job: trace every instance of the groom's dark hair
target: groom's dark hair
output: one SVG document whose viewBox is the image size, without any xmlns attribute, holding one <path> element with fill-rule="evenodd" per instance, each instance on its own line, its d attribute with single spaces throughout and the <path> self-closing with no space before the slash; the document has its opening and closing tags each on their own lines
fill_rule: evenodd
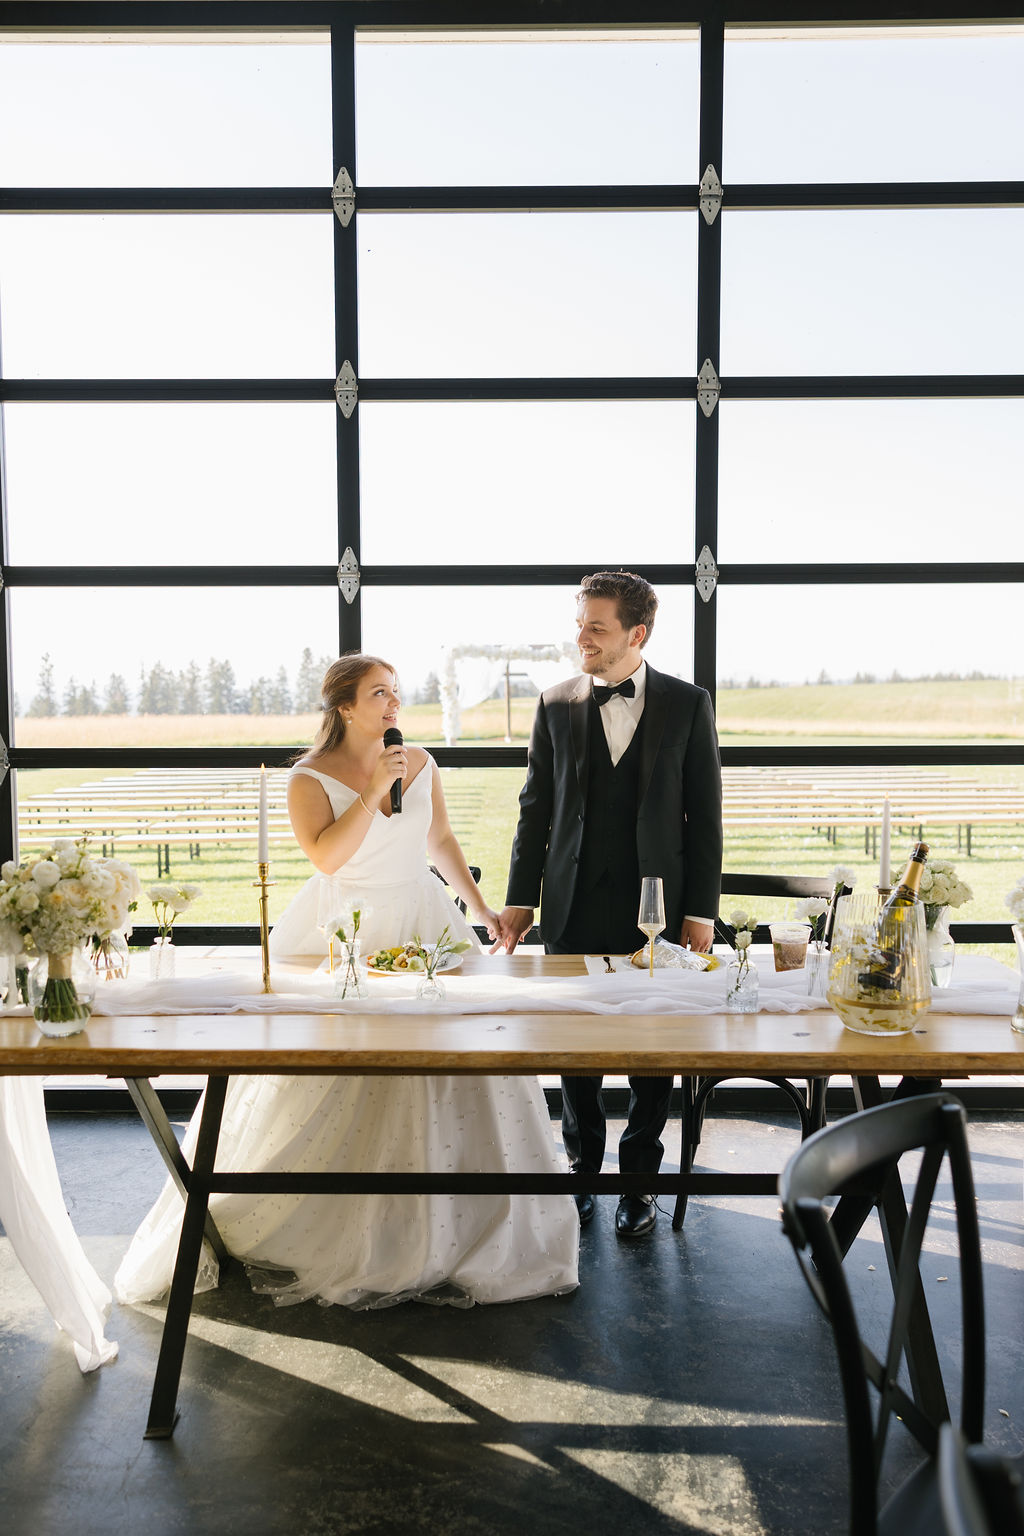
<svg viewBox="0 0 1024 1536">
<path fill-rule="evenodd" d="M 659 599 L 650 584 L 637 574 L 623 571 L 613 572 L 605 571 L 582 577 L 580 588 L 576 595 L 577 602 L 590 598 L 610 598 L 616 601 L 620 623 L 628 630 L 638 625 L 645 625 L 646 632 L 641 648 L 651 636 Z"/>
</svg>

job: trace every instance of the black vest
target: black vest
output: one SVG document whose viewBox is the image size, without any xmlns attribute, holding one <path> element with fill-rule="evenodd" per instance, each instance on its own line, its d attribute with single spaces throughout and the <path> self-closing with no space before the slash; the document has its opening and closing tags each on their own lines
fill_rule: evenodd
<svg viewBox="0 0 1024 1536">
<path fill-rule="evenodd" d="M 626 901 L 635 909 L 639 891 L 639 864 L 637 852 L 637 828 L 640 768 L 644 719 L 642 715 L 628 748 L 617 764 L 613 766 L 598 707 L 592 700 L 589 707 L 588 734 L 588 776 L 583 835 L 580 853 L 577 895 L 581 895 L 595 886 L 604 874 L 610 872 Z"/>
</svg>

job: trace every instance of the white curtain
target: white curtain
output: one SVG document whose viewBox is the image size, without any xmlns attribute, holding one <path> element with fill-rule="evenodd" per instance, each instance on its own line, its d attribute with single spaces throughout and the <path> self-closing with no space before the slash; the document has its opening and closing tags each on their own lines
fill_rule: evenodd
<svg viewBox="0 0 1024 1536">
<path fill-rule="evenodd" d="M 117 1345 L 104 1337 L 106 1315 L 112 1296 L 87 1259 L 67 1213 L 46 1122 L 42 1078 L 0 1077 L 0 1218 L 15 1253 L 58 1324 L 72 1339 L 81 1371 L 93 1370 L 116 1357 Z"/>
</svg>

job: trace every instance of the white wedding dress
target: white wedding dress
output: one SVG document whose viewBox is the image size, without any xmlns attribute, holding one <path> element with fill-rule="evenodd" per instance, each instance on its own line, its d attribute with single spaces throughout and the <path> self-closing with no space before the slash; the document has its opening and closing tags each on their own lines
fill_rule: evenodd
<svg viewBox="0 0 1024 1536">
<path fill-rule="evenodd" d="M 309 1299 L 361 1308 L 385 1306 L 412 1298 L 464 1306 L 564 1293 L 577 1287 L 579 1222 L 572 1196 L 330 1195 L 220 1195 L 211 1197 L 211 1212 L 229 1251 L 246 1263 L 253 1286 L 284 1305 Z M 542 1091 L 536 1078 L 236 1076 L 229 1085 L 217 1158 L 217 1171 L 384 1172 L 560 1172 Z M 338 875 L 363 911 L 363 953 L 417 935 L 432 943 L 448 923 L 457 937 L 476 937 L 426 862 L 426 839 L 431 817 L 431 762 L 405 788 L 402 815 L 376 815 L 360 849 Z M 152 1299 L 169 1288 L 181 1224 L 183 1201 L 170 1180 L 135 1236 L 115 1278 L 115 1293 L 122 1303 Z M 311 878 L 272 929 L 272 951 L 278 955 L 327 951 L 316 923 L 319 875 Z M 332 777 L 301 767 L 324 786 L 336 818 L 351 805 L 356 793 Z M 196 1290 L 217 1285 L 217 1260 L 205 1243 Z M 198 1108 L 182 1145 L 190 1162 L 198 1131 Z"/>
</svg>

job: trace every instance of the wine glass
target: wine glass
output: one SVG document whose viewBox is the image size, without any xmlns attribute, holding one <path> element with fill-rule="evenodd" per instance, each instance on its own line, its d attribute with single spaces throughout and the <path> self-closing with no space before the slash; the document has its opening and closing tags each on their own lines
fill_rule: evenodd
<svg viewBox="0 0 1024 1536">
<path fill-rule="evenodd" d="M 642 880 L 641 892 L 637 923 L 640 930 L 647 936 L 649 943 L 649 974 L 653 977 L 653 949 L 655 936 L 664 931 L 666 925 L 663 883 L 662 877 L 644 876 Z"/>
<path fill-rule="evenodd" d="M 328 946 L 328 973 L 333 975 L 334 965 L 334 947 L 335 931 L 345 904 L 340 884 L 334 876 L 321 875 L 319 883 L 317 918 L 317 927 L 323 936 Z"/>
</svg>

